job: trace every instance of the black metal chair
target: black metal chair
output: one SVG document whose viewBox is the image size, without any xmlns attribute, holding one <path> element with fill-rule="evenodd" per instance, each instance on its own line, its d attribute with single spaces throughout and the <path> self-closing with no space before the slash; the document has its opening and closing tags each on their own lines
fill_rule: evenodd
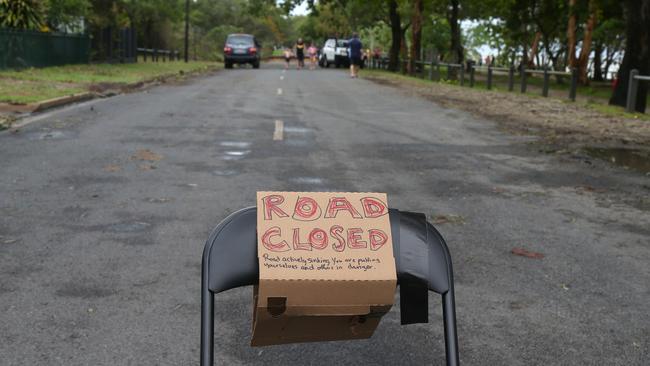
<svg viewBox="0 0 650 366">
<path fill-rule="evenodd" d="M 426 215 L 390 209 L 389 213 L 397 272 L 397 279 L 400 289 L 401 324 L 424 323 L 428 322 L 428 290 L 442 295 L 443 315 L 446 356 L 446 365 L 455 366 L 459 364 L 452 265 L 447 246 L 441 235 L 426 219 Z M 203 254 L 202 269 L 201 320 L 201 366 L 212 366 L 214 353 L 214 294 L 237 287 L 253 285 L 258 282 L 259 274 L 257 252 L 256 219 L 256 207 L 249 207 L 236 212 L 227 217 L 214 229 L 206 243 Z"/>
</svg>

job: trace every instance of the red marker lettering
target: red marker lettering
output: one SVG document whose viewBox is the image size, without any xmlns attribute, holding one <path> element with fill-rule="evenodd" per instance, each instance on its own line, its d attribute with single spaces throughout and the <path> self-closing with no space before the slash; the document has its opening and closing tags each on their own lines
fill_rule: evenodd
<svg viewBox="0 0 650 366">
<path fill-rule="evenodd" d="M 309 242 L 301 243 L 300 240 L 299 233 L 299 229 L 294 227 L 293 232 L 293 246 L 295 250 L 307 250 L 311 251 L 312 250 L 311 246 Z"/>
<path fill-rule="evenodd" d="M 360 249 L 367 248 L 367 242 L 365 241 L 359 240 L 361 239 L 361 235 L 359 234 L 363 232 L 364 231 L 360 228 L 349 228 L 347 231 L 348 242 L 348 246 L 352 249 Z"/>
<path fill-rule="evenodd" d="M 348 211 L 352 217 L 359 219 L 363 217 L 359 213 L 348 200 L 344 197 L 332 197 L 329 202 L 325 218 L 335 218 L 339 211 Z"/>
<path fill-rule="evenodd" d="M 296 203 L 294 210 L 293 218 L 297 220 L 306 221 L 311 221 L 317 219 L 321 216 L 321 209 L 317 202 L 313 198 L 307 197 L 299 197 Z"/>
<path fill-rule="evenodd" d="M 290 247 L 287 242 L 283 240 L 276 244 L 271 243 L 271 238 L 275 236 L 281 236 L 281 229 L 276 226 L 270 228 L 262 235 L 261 240 L 264 247 L 270 251 L 277 252 L 282 252 L 290 250 Z"/>
<path fill-rule="evenodd" d="M 344 228 L 338 225 L 335 225 L 330 228 L 330 235 L 336 239 L 338 243 L 332 243 L 332 247 L 335 251 L 340 252 L 342 252 L 345 248 L 346 243 L 344 238 L 341 234 L 344 230 Z"/>
<path fill-rule="evenodd" d="M 361 199 L 361 201 L 365 217 L 368 218 L 376 218 L 384 215 L 388 213 L 387 205 L 378 199 L 373 197 L 365 197 Z"/>
<path fill-rule="evenodd" d="M 280 195 L 270 195 L 262 198 L 264 209 L 264 220 L 272 220 L 272 211 L 279 217 L 289 217 L 282 209 L 277 206 L 284 202 L 284 197 Z"/>
<path fill-rule="evenodd" d="M 378 250 L 380 248 L 388 241 L 388 237 L 386 233 L 381 230 L 377 229 L 371 229 L 367 232 L 369 233 L 370 249 L 374 251 Z"/>
<path fill-rule="evenodd" d="M 328 243 L 328 238 L 326 233 L 323 229 L 315 228 L 310 232 L 309 237 L 309 241 L 312 247 L 316 249 L 321 250 L 326 248 Z"/>
</svg>

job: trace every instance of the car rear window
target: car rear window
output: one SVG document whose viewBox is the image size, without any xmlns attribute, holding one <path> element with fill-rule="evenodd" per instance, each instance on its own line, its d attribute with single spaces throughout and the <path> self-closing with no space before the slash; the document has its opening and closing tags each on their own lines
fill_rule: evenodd
<svg viewBox="0 0 650 366">
<path fill-rule="evenodd" d="M 228 37 L 226 42 L 229 44 L 234 45 L 252 45 L 253 43 L 253 38 L 252 36 L 242 35 L 232 35 Z"/>
<path fill-rule="evenodd" d="M 339 47 L 347 47 L 348 45 L 348 41 L 346 40 L 338 40 L 337 45 Z"/>
</svg>

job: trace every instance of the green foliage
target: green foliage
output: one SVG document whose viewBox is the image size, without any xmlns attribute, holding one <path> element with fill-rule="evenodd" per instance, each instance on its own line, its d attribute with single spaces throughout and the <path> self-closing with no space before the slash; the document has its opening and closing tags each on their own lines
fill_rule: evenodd
<svg viewBox="0 0 650 366">
<path fill-rule="evenodd" d="M 93 84 L 101 83 L 122 84 L 130 84 L 183 74 L 205 70 L 209 67 L 214 68 L 213 64 L 202 62 L 170 62 L 146 63 L 142 62 L 134 64 L 106 64 L 72 65 L 50 67 L 17 71 L 0 71 L 0 102 L 21 103 L 31 103 L 49 99 L 88 91 Z"/>
<path fill-rule="evenodd" d="M 46 15 L 45 22 L 47 23 L 48 27 L 54 30 L 65 30 L 73 33 L 82 31 L 81 25 L 84 17 L 88 15 L 91 8 L 90 0 L 45 0 Z"/>
<path fill-rule="evenodd" d="M 41 2 L 37 0 L 0 0 L 0 27 L 24 29 L 37 29 L 41 27 L 42 23 L 42 11 L 43 11 Z"/>
<path fill-rule="evenodd" d="M 450 51 L 450 45 L 451 33 L 449 23 L 445 16 L 438 15 L 432 12 L 429 16 L 423 27 L 423 37 L 422 42 L 424 49 L 431 47 L 436 55 L 447 55 Z"/>
</svg>

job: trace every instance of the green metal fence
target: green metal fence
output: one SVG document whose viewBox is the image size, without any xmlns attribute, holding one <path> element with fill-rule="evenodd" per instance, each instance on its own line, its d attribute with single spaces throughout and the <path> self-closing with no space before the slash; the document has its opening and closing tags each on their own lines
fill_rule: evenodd
<svg viewBox="0 0 650 366">
<path fill-rule="evenodd" d="M 59 33 L 50 33 L 9 29 L 0 29 L 0 69 L 32 67 L 40 67 L 89 62 L 90 54 L 90 36 Z"/>
</svg>

